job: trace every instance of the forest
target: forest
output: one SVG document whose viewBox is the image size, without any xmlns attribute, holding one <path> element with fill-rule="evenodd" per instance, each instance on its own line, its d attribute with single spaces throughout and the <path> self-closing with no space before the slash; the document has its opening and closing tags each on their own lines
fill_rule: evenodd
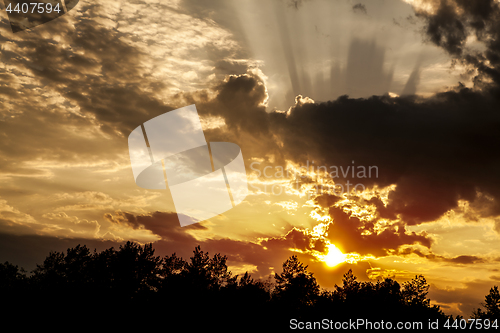
<svg viewBox="0 0 500 333">
<path fill-rule="evenodd" d="M 438 322 L 440 326 L 460 323 L 463 318 L 447 315 L 427 297 L 429 286 L 424 276 L 419 275 L 401 284 L 390 278 L 373 282 L 362 282 L 349 270 L 343 276 L 342 283 L 329 290 L 320 287 L 314 275 L 293 255 L 283 263 L 282 271 L 267 280 L 254 279 L 248 272 L 239 277 L 228 270 L 227 257 L 218 253 L 211 256 L 197 246 L 188 261 L 174 254 L 162 257 L 156 256 L 152 244 L 142 245 L 128 241 L 118 249 L 112 248 L 99 252 L 79 245 L 64 252 L 52 252 L 30 273 L 9 262 L 0 263 L 0 300 L 9 306 L 1 313 L 8 319 L 47 321 L 47 318 L 56 318 L 59 324 L 131 328 L 135 325 L 142 328 L 161 322 L 165 325 L 185 325 L 190 328 L 220 327 L 222 331 L 233 330 L 261 330 L 265 327 L 280 330 L 308 328 L 307 323 L 345 322 L 351 320 L 405 322 L 422 322 L 425 329 L 429 322 Z M 500 316 L 500 294 L 497 286 L 493 286 L 483 302 L 469 317 L 483 322 L 494 328 Z"/>
</svg>

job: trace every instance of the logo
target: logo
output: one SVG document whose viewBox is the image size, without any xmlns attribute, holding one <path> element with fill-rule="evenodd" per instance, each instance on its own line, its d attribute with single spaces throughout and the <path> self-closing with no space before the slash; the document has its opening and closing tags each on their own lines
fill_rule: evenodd
<svg viewBox="0 0 500 333">
<path fill-rule="evenodd" d="M 245 166 L 240 147 L 234 143 L 224 142 L 207 142 L 205 138 L 195 104 L 171 111 L 151 119 L 133 130 L 128 138 L 129 152 L 134 178 L 137 185 L 146 189 L 169 189 L 171 193 L 181 227 L 203 221 L 227 211 L 242 202 L 248 194 L 248 189 Z"/>
<path fill-rule="evenodd" d="M 26 30 L 51 21 L 65 14 L 75 7 L 80 0 L 4 0 L 4 4 L 10 21 L 11 28 L 14 33 Z"/>
</svg>

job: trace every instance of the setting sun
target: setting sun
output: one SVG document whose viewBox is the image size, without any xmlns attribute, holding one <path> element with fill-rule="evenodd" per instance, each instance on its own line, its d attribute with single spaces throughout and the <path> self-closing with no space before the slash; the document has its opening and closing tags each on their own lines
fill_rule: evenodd
<svg viewBox="0 0 500 333">
<path fill-rule="evenodd" d="M 329 246 L 328 244 L 328 251 L 327 255 L 323 259 L 327 265 L 328 266 L 332 267 L 337 265 L 345 261 L 345 256 L 334 244 L 330 244 Z"/>
</svg>

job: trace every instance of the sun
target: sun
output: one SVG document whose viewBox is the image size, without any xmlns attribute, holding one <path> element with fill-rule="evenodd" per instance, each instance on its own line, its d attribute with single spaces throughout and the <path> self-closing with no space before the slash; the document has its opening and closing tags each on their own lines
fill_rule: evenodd
<svg viewBox="0 0 500 333">
<path fill-rule="evenodd" d="M 328 267 L 333 267 L 345 261 L 345 255 L 333 244 L 329 244 L 328 247 L 328 252 L 324 257 L 323 261 L 324 260 Z"/>
</svg>

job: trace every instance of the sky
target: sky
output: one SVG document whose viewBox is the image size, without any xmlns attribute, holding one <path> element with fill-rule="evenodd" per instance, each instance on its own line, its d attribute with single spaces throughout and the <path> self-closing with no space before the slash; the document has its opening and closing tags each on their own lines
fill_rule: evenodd
<svg viewBox="0 0 500 333">
<path fill-rule="evenodd" d="M 268 279 L 290 255 L 298 255 L 324 288 L 333 288 L 350 268 L 361 281 L 375 281 L 389 276 L 402 283 L 422 273 L 431 286 L 429 297 L 447 313 L 469 317 L 493 285 L 500 284 L 500 130 L 500 2 L 495 0 L 384 0 L 362 1 L 338 0 L 231 0 L 109 1 L 81 0 L 66 15 L 31 29 L 13 33 L 5 10 L 0 13 L 0 262 L 8 261 L 31 271 L 52 251 L 63 251 L 80 243 L 99 251 L 131 240 L 143 244 L 152 242 L 159 256 L 176 253 L 187 260 L 197 244 L 210 254 L 225 254 L 233 274 L 251 273 L 254 278 Z M 247 173 L 249 196 L 233 209 L 208 220 L 181 228 L 169 190 L 147 190 L 135 185 L 126 138 L 134 129 L 155 116 L 195 103 L 207 142 L 232 142 L 240 146 Z"/>
</svg>

